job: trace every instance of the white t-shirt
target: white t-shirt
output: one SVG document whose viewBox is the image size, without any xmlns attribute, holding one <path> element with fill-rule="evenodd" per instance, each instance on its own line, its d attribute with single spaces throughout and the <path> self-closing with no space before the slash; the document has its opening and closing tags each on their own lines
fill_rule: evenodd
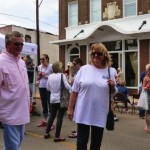
<svg viewBox="0 0 150 150">
<path fill-rule="evenodd" d="M 47 90 L 51 92 L 50 99 L 50 103 L 58 103 L 60 102 L 60 98 L 61 84 L 61 75 L 62 73 L 52 73 L 48 78 L 47 86 Z M 71 90 L 71 86 L 69 84 L 65 75 L 63 74 L 63 79 L 64 85 L 66 89 Z"/>
<path fill-rule="evenodd" d="M 74 114 L 73 120 L 77 123 L 82 123 L 88 125 L 92 125 L 100 127 L 105 127 L 106 125 L 106 121 L 109 108 L 109 87 L 107 82 L 108 78 L 108 68 L 103 69 L 99 69 L 97 68 L 93 65 L 86 65 L 82 67 L 81 67 L 76 76 L 72 89 L 73 91 L 78 93 Z M 114 80 L 115 82 L 115 78 L 117 74 L 117 73 L 115 69 L 111 67 L 110 70 L 110 78 Z"/>
<path fill-rule="evenodd" d="M 44 72 L 45 73 L 47 77 L 52 73 L 52 64 L 47 64 L 49 65 L 45 68 L 41 66 L 43 65 L 39 65 L 38 70 L 40 72 Z M 42 88 L 46 88 L 47 84 L 47 79 L 43 77 L 39 80 L 39 87 Z"/>
</svg>

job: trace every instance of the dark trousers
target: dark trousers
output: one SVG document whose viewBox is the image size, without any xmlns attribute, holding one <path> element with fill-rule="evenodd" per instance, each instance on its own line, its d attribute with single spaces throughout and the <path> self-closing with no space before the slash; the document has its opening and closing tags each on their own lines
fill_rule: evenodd
<svg viewBox="0 0 150 150">
<path fill-rule="evenodd" d="M 51 114 L 48 120 L 46 131 L 47 134 L 49 134 L 52 124 L 53 123 L 55 118 L 56 118 L 56 114 L 57 115 L 56 130 L 55 134 L 55 138 L 59 138 L 60 136 L 61 129 L 63 121 L 64 113 L 65 115 L 66 109 L 65 108 L 61 108 L 60 105 L 60 103 L 53 103 L 55 104 L 51 104 Z"/>
<path fill-rule="evenodd" d="M 139 117 L 145 117 L 145 110 L 139 109 Z"/>
<path fill-rule="evenodd" d="M 46 88 L 39 88 L 39 91 L 41 99 L 43 111 L 43 115 L 45 119 L 46 118 L 48 117 L 48 112 L 51 114 L 50 98 L 50 92 L 49 90 L 48 92 Z"/>
<path fill-rule="evenodd" d="M 89 137 L 90 127 L 91 129 L 91 139 L 90 150 L 100 150 L 101 144 L 102 141 L 104 128 L 93 126 L 91 126 L 83 124 L 77 124 L 77 150 L 87 150 L 87 145 Z"/>
</svg>

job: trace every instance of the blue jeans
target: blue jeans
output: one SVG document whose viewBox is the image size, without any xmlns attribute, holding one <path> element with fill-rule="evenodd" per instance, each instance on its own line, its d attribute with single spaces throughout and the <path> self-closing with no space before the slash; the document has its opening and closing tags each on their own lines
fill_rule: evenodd
<svg viewBox="0 0 150 150">
<path fill-rule="evenodd" d="M 43 115 L 45 119 L 46 118 L 48 117 L 48 113 L 51 113 L 50 100 L 50 91 L 46 91 L 48 90 L 45 88 L 39 88 L 39 91 L 41 99 L 43 111 Z"/>
<path fill-rule="evenodd" d="M 4 133 L 4 150 L 19 150 L 20 145 L 23 139 L 25 130 L 25 125 L 11 125 L 3 124 L 4 126 L 3 135 Z"/>
<path fill-rule="evenodd" d="M 95 126 L 91 126 L 83 124 L 77 124 L 77 150 L 87 150 L 87 145 L 89 137 L 90 127 L 91 129 L 91 139 L 90 150 L 100 150 L 101 144 L 102 141 L 104 128 L 99 127 Z"/>
</svg>

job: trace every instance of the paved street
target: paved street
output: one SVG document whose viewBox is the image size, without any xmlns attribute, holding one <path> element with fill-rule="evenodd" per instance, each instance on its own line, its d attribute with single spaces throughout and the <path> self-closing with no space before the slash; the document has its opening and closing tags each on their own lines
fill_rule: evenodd
<svg viewBox="0 0 150 150">
<path fill-rule="evenodd" d="M 150 134 L 144 132 L 143 130 L 144 120 L 138 118 L 138 115 L 136 114 L 133 115 L 124 113 L 122 114 L 116 111 L 120 121 L 115 124 L 115 130 L 116 131 L 112 132 L 105 130 L 101 150 L 141 150 L 150 149 Z M 71 139 L 67 137 L 70 133 L 70 131 L 76 129 L 76 125 L 72 122 L 66 117 L 64 119 L 62 130 L 62 136 L 66 137 L 66 142 L 57 143 L 53 142 L 53 138 L 55 133 L 54 129 L 51 133 L 52 138 L 48 139 L 43 139 L 44 131 L 45 131 L 45 127 L 40 128 L 35 126 L 41 121 L 42 117 L 40 116 L 31 116 L 31 123 L 26 126 L 26 133 L 25 138 L 21 146 L 21 150 L 75 150 L 76 148 L 76 139 Z M 0 150 L 4 149 L 3 148 L 2 135 L 2 130 L 0 130 Z M 37 105 L 36 105 L 38 109 L 41 109 L 40 105 L 40 100 L 37 100 Z"/>
</svg>

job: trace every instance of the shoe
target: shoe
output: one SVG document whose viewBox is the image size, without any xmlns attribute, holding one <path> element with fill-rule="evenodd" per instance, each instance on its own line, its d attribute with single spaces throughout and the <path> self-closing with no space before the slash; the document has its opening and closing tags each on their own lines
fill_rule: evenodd
<svg viewBox="0 0 150 150">
<path fill-rule="evenodd" d="M 51 130 L 54 130 L 55 128 L 55 126 L 53 124 L 51 127 Z"/>
<path fill-rule="evenodd" d="M 70 132 L 74 133 L 78 133 L 77 132 L 76 130 L 74 130 Z"/>
<path fill-rule="evenodd" d="M 36 126 L 38 127 L 45 127 L 47 123 L 45 121 L 41 121 L 41 123 Z"/>
<path fill-rule="evenodd" d="M 61 142 L 67 140 L 64 138 L 54 138 L 54 142 Z"/>
<path fill-rule="evenodd" d="M 77 138 L 77 133 L 73 133 L 68 136 L 70 138 Z"/>
<path fill-rule="evenodd" d="M 114 117 L 114 121 L 118 121 L 118 118 L 116 117 Z"/>
<path fill-rule="evenodd" d="M 49 139 L 50 138 L 50 134 L 45 134 L 44 137 L 44 139 Z"/>
</svg>

